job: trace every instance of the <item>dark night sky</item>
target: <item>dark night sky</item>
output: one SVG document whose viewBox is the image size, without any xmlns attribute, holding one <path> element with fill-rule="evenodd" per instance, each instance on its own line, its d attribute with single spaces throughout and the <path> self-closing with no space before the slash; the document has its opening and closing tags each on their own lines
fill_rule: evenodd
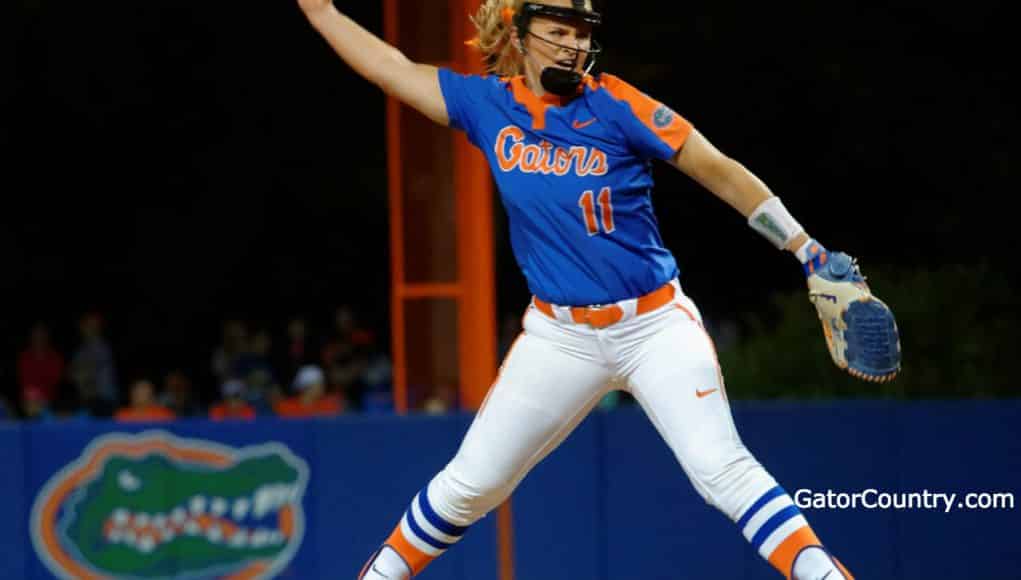
<svg viewBox="0 0 1021 580">
<path fill-rule="evenodd" d="M 5 368 L 31 321 L 40 317 L 57 326 L 58 338 L 70 347 L 75 317 L 86 307 L 107 311 L 120 357 L 143 370 L 158 368 L 170 359 L 203 366 L 223 318 L 234 314 L 273 324 L 295 311 L 323 318 L 333 305 L 349 301 L 374 325 L 388 322 L 388 231 L 382 94 L 338 62 L 289 0 L 243 3 L 116 0 L 96 3 L 18 0 L 6 3 L 0 90 L 4 211 L 0 211 L 0 288 L 6 296 L 0 331 Z M 1013 271 L 1006 203 L 1016 192 L 1018 101 L 1007 89 L 1017 65 L 1009 55 L 1004 11 L 998 2 L 973 2 L 944 12 L 936 4 L 680 2 L 602 2 L 608 22 L 599 35 L 608 52 L 599 68 L 615 73 L 683 113 L 714 143 L 763 178 L 809 230 L 829 246 L 857 254 L 865 264 L 902 264 L 913 268 L 997 258 Z M 660 165 L 656 202 L 664 237 L 686 271 L 685 286 L 711 316 L 735 316 L 763 305 L 769 293 L 802 285 L 796 265 L 747 228 L 740 217 L 677 172 Z M 501 311 L 520 312 L 528 295 L 502 235 L 498 242 Z M 342 9 L 374 31 L 381 30 L 381 1 L 337 2 Z"/>
</svg>

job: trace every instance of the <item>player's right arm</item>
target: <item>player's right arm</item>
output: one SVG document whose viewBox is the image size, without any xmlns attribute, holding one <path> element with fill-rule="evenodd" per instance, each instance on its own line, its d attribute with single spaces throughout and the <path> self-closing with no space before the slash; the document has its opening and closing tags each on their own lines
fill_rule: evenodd
<svg viewBox="0 0 1021 580">
<path fill-rule="evenodd" d="M 449 125 L 449 118 L 436 67 L 413 62 L 397 49 L 371 33 L 337 10 L 331 0 L 297 0 L 312 26 L 325 38 L 341 59 L 363 77 L 379 87 L 385 92 L 444 126 Z"/>
</svg>

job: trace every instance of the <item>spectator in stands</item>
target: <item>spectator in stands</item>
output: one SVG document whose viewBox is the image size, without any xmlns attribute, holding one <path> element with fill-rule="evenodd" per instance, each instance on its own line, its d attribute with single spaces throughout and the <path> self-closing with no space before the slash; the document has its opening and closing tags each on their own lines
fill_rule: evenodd
<svg viewBox="0 0 1021 580">
<path fill-rule="evenodd" d="M 306 320 L 300 317 L 294 317 L 288 323 L 286 332 L 287 340 L 278 357 L 276 368 L 280 372 L 282 377 L 294 377 L 302 366 L 315 363 L 315 348 L 309 336 Z"/>
<path fill-rule="evenodd" d="M 343 305 L 336 309 L 334 319 L 334 333 L 330 340 L 324 345 L 321 355 L 323 367 L 328 369 L 337 364 L 343 364 L 352 357 L 354 349 L 358 346 L 371 346 L 374 342 L 375 338 L 372 332 L 359 327 L 349 306 Z"/>
<path fill-rule="evenodd" d="M 439 384 L 432 389 L 430 394 L 424 402 L 422 410 L 427 414 L 438 415 L 445 414 L 454 411 L 457 407 L 457 389 L 455 385 L 447 384 Z"/>
<path fill-rule="evenodd" d="M 28 346 L 19 355 L 17 365 L 19 389 L 23 392 L 31 388 L 38 388 L 47 402 L 51 402 L 56 398 L 59 385 L 63 376 L 65 364 L 64 358 L 51 344 L 49 329 L 43 323 L 38 323 L 31 329 Z"/>
<path fill-rule="evenodd" d="M 354 346 L 351 337 L 351 327 L 353 322 L 346 309 L 342 307 L 335 318 L 336 322 L 336 327 L 333 334 L 330 338 L 323 346 L 321 353 L 321 360 L 323 368 L 328 370 L 336 364 L 340 363 L 348 358 L 353 350 Z"/>
<path fill-rule="evenodd" d="M 370 362 L 370 346 L 356 343 L 344 356 L 336 358 L 328 369 L 327 385 L 327 391 L 338 395 L 344 400 L 348 409 L 359 412 L 363 407 L 363 401 L 367 387 L 365 380 L 365 374 Z"/>
<path fill-rule="evenodd" d="M 265 330 L 259 330 L 247 341 L 243 350 L 236 359 L 231 375 L 236 378 L 240 378 L 251 384 L 252 374 L 261 373 L 267 375 L 271 384 L 276 382 L 274 370 L 272 364 L 272 336 Z"/>
<path fill-rule="evenodd" d="M 308 365 L 300 369 L 294 381 L 294 388 L 296 395 L 278 402 L 275 406 L 276 413 L 282 417 L 296 418 L 305 417 L 335 416 L 344 411 L 340 398 L 326 393 L 326 385 L 324 373 L 320 368 L 314 365 Z"/>
<path fill-rule="evenodd" d="M 243 354 L 247 346 L 247 330 L 244 322 L 237 320 L 224 321 L 221 343 L 215 350 L 212 360 L 211 365 L 214 376 L 220 384 L 233 377 L 238 358 Z"/>
<path fill-rule="evenodd" d="M 81 387 L 74 385 L 74 389 L 73 400 L 77 401 L 82 411 L 91 417 L 98 418 L 111 418 L 117 409 L 115 402 L 104 398 L 101 398 L 91 383 L 86 383 Z"/>
<path fill-rule="evenodd" d="M 36 386 L 30 386 L 22 390 L 22 407 L 25 418 L 29 420 L 45 420 L 50 417 L 49 400 L 41 388 Z"/>
<path fill-rule="evenodd" d="M 134 382 L 131 388 L 129 405 L 118 410 L 114 417 L 119 422 L 153 422 L 172 421 L 175 417 L 173 412 L 166 407 L 159 405 L 156 398 L 156 389 L 152 382 L 145 379 L 141 379 Z"/>
<path fill-rule="evenodd" d="M 274 414 L 275 405 L 284 397 L 283 390 L 268 372 L 260 369 L 250 373 L 245 381 L 246 386 L 245 397 L 249 404 L 255 409 L 257 414 L 261 415 Z"/>
<path fill-rule="evenodd" d="M 182 370 L 177 369 L 168 373 L 164 380 L 164 389 L 160 399 L 161 404 L 170 409 L 177 418 L 193 417 L 202 414 L 202 410 L 195 397 L 191 380 Z"/>
<path fill-rule="evenodd" d="M 375 353 L 371 357 L 361 376 L 365 389 L 359 409 L 361 412 L 378 413 L 382 412 L 386 413 L 394 411 L 393 394 L 392 363 L 387 355 L 382 353 Z"/>
<path fill-rule="evenodd" d="M 232 420 L 253 420 L 256 416 L 256 410 L 244 400 L 246 387 L 243 381 L 236 379 L 231 379 L 223 383 L 221 389 L 222 401 L 211 408 L 209 414 L 210 419 L 215 421 Z"/>
<path fill-rule="evenodd" d="M 113 352 L 103 335 L 103 318 L 97 313 L 87 313 L 80 321 L 81 344 L 71 360 L 70 369 L 70 377 L 77 388 L 81 399 L 87 401 L 98 399 L 112 403 L 117 400 L 117 378 Z"/>
<path fill-rule="evenodd" d="M 257 411 L 263 414 L 271 414 L 274 404 L 283 397 L 283 390 L 280 386 L 276 370 L 273 366 L 272 351 L 273 342 L 270 333 L 264 330 L 260 330 L 252 337 L 245 355 L 239 360 L 237 376 L 243 379 L 248 388 L 248 395 L 252 403 L 256 405 Z"/>
<path fill-rule="evenodd" d="M 328 388 L 328 392 L 337 394 L 344 399 L 349 409 L 360 411 L 365 408 L 365 397 L 369 388 L 365 375 L 372 362 L 375 345 L 375 334 L 359 326 L 350 307 L 343 305 L 336 309 L 334 319 L 334 333 L 331 339 L 322 350 L 323 367 L 326 373 Z"/>
</svg>

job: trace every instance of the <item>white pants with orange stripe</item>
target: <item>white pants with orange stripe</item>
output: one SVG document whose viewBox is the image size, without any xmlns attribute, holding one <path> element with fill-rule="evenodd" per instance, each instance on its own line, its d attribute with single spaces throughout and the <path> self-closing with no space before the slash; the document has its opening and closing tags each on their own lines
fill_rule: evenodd
<svg viewBox="0 0 1021 580">
<path fill-rule="evenodd" d="M 611 388 L 625 388 L 633 394 L 674 452 L 696 489 L 705 499 L 734 518 L 762 492 L 776 485 L 741 443 L 733 423 L 712 342 L 700 324 L 698 310 L 683 293 L 670 304 L 652 312 L 599 330 L 583 324 L 558 322 L 530 306 L 524 320 L 524 330 L 506 358 L 498 378 L 454 459 L 446 468 L 455 486 L 481 492 L 468 503 L 452 503 L 458 511 L 447 514 L 459 521 L 485 513 L 500 503 L 528 471 L 561 443 Z M 450 499 L 456 500 L 463 495 L 454 489 Z M 739 477 L 720 477 L 726 472 Z"/>
<path fill-rule="evenodd" d="M 678 288 L 672 302 L 651 312 L 602 328 L 554 319 L 531 306 L 524 317 L 524 330 L 507 356 L 498 377 L 454 458 L 417 497 L 388 542 L 416 572 L 459 539 L 467 527 L 504 501 L 530 469 L 556 448 L 611 388 L 625 388 L 633 394 L 674 453 L 699 495 L 733 520 L 759 552 L 789 578 L 797 554 L 818 542 L 795 505 L 741 442 L 734 425 L 713 343 L 704 329 L 696 306 Z"/>
</svg>

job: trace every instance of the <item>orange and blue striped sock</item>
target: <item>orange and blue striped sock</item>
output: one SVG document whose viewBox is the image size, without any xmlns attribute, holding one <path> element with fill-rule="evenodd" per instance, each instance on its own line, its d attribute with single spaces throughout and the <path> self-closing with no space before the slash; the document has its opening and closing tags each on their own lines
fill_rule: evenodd
<svg viewBox="0 0 1021 580">
<path fill-rule="evenodd" d="M 828 567 L 838 569 L 848 580 L 854 580 L 849 572 L 826 552 L 818 538 L 787 492 L 781 486 L 776 486 L 759 497 L 744 513 L 736 523 L 747 539 L 763 557 L 789 580 L 798 580 L 802 577 L 818 578 L 818 575 L 812 576 L 821 566 L 823 574 Z M 811 573 L 805 575 L 802 569 Z"/>
<path fill-rule="evenodd" d="M 428 486 L 413 498 L 409 508 L 384 544 L 394 550 L 410 569 L 412 575 L 417 575 L 430 563 L 462 538 L 468 527 L 455 525 L 442 518 L 433 508 L 428 497 Z"/>
</svg>

